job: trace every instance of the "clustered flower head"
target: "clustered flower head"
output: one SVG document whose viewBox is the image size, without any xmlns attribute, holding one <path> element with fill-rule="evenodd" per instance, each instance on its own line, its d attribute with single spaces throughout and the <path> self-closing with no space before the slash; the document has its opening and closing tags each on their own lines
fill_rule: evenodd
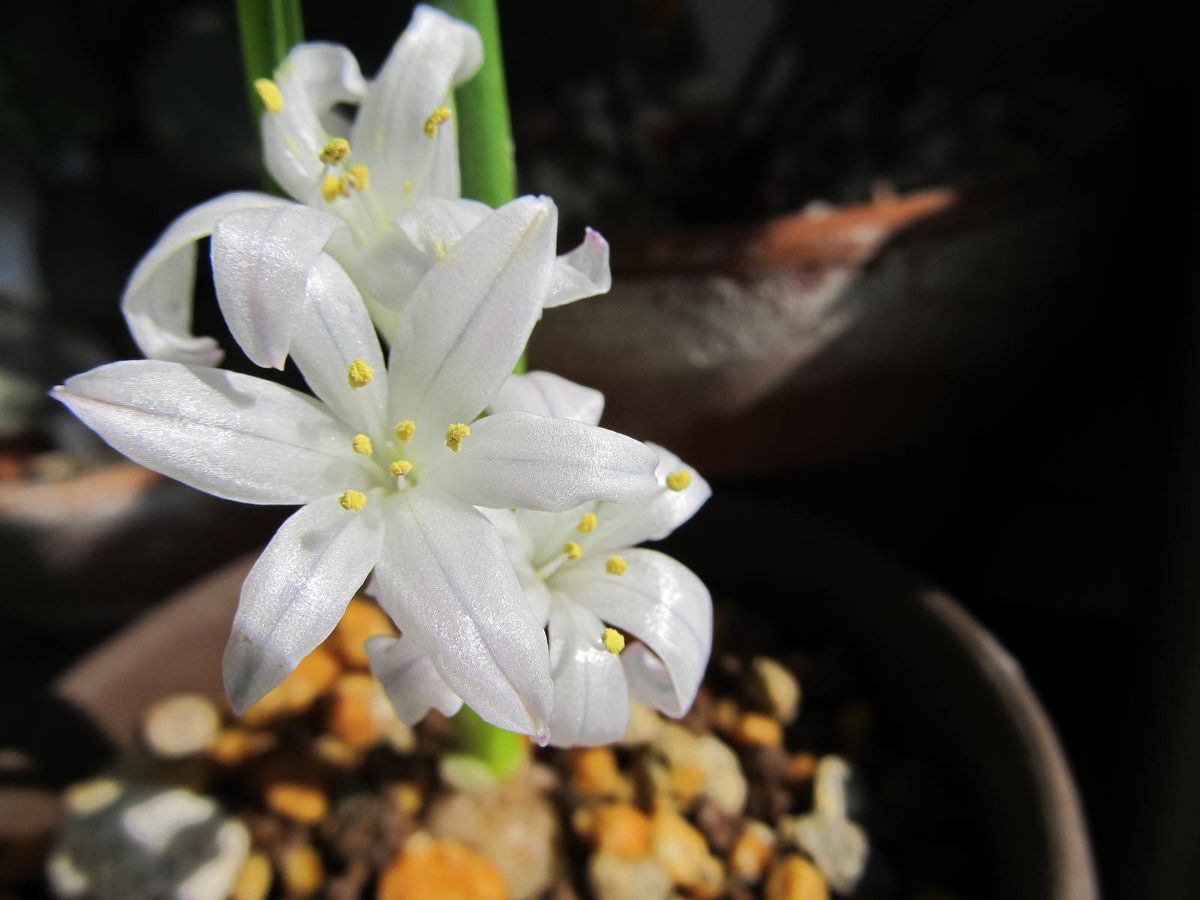
<svg viewBox="0 0 1200 900">
<path fill-rule="evenodd" d="M 145 359 L 113 363 L 70 378 L 53 394 L 116 449 L 145 466 L 220 497 L 251 503 L 299 505 L 273 538 L 245 580 L 225 657 L 225 687 L 236 709 L 246 709 L 284 679 L 329 634 L 365 580 L 403 635 L 369 644 L 373 666 L 401 716 L 412 723 L 433 707 L 449 715 L 465 702 L 494 725 L 561 745 L 605 743 L 622 737 L 631 696 L 678 717 L 692 704 L 710 652 L 712 625 L 710 595 L 696 576 L 669 556 L 633 545 L 665 536 L 694 513 L 709 495 L 702 478 L 667 451 L 599 427 L 603 396 L 546 372 L 511 375 L 542 309 L 603 293 L 610 285 L 607 243 L 591 229 L 578 249 L 556 257 L 557 209 L 549 198 L 523 196 L 495 210 L 459 197 L 457 144 L 449 93 L 479 68 L 483 49 L 472 27 L 420 6 L 374 82 L 367 84 L 345 48 L 316 43 L 297 46 L 270 80 L 259 81 L 266 167 L 295 201 L 249 192 L 227 194 L 193 209 L 171 224 L 132 273 L 121 310 Z M 213 339 L 190 333 L 196 242 L 209 235 L 217 298 L 232 336 L 254 364 L 281 369 L 290 356 L 313 394 L 218 368 L 223 354 Z M 353 124 L 339 110 L 359 105 Z"/>
</svg>

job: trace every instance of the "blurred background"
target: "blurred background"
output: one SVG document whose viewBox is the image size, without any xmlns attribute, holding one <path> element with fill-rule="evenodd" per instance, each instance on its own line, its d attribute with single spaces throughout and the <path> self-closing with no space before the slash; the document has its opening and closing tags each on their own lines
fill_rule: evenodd
<svg viewBox="0 0 1200 900">
<path fill-rule="evenodd" d="M 1200 340 L 1195 301 L 1196 91 L 1182 43 L 1141 4 L 1019 0 L 844 0 L 617 0 L 604 4 L 503 0 L 501 14 L 521 190 L 552 194 L 563 212 L 563 243 L 572 247 L 589 224 L 613 241 L 614 296 L 547 313 L 531 345 L 531 363 L 606 390 L 608 425 L 668 445 L 707 474 L 719 494 L 768 497 L 851 535 L 948 590 L 993 631 L 1021 663 L 1055 723 L 1079 783 L 1102 879 L 1110 896 L 1196 896 L 1200 878 L 1191 845 L 1200 797 L 1192 762 L 1200 748 L 1200 483 L 1197 479 Z M 6 700 L 0 738 L 12 738 L 46 683 L 153 601 L 266 540 L 283 511 L 228 505 L 126 466 L 45 395 L 65 375 L 137 354 L 116 307 L 131 268 L 174 216 L 220 192 L 261 185 L 254 131 L 246 106 L 232 2 L 41 2 L 6 7 L 0 50 L 0 664 Z M 411 3 L 304 4 L 308 38 L 345 42 L 372 74 L 409 18 Z M 197 294 L 197 333 L 222 334 L 204 265 Z M 803 598 L 777 598 L 772 614 L 786 623 Z"/>
</svg>

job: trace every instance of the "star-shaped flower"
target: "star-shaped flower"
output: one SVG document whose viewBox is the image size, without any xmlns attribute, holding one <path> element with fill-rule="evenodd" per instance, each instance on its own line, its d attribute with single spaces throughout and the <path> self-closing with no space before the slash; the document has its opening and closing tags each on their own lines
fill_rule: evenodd
<svg viewBox="0 0 1200 900">
<path fill-rule="evenodd" d="M 304 310 L 307 278 L 322 257 L 331 256 L 350 274 L 382 334 L 391 337 L 418 281 L 491 211 L 483 204 L 461 198 L 455 125 L 450 109 L 450 91 L 473 75 L 482 62 L 482 46 L 476 30 L 429 7 L 419 6 L 373 83 L 367 85 L 348 49 L 328 43 L 306 43 L 295 47 L 273 77 L 256 85 L 264 104 L 262 128 L 266 167 L 273 178 L 296 202 L 254 192 L 229 193 L 190 210 L 172 223 L 134 270 L 122 298 L 122 311 L 138 346 L 147 357 L 206 365 L 218 365 L 223 354 L 216 341 L 190 332 L 197 242 L 211 234 L 216 296 L 233 335 L 252 362 L 282 369 Z M 608 291 L 611 282 L 606 241 L 591 229 L 579 248 L 559 258 L 540 299 L 542 306 L 554 306 Z M 346 105 L 360 106 L 352 124 L 339 111 Z"/>
<path fill-rule="evenodd" d="M 654 488 L 655 453 L 640 442 L 582 422 L 499 409 L 476 421 L 502 389 L 528 338 L 554 274 L 557 212 L 550 200 L 526 196 L 490 214 L 420 280 L 387 365 L 356 285 L 330 257 L 319 257 L 307 282 L 309 300 L 291 343 L 291 355 L 318 399 L 255 377 L 175 362 L 148 360 L 112 363 L 70 379 L 53 394 L 116 449 L 149 468 L 221 497 L 259 504 L 304 504 L 278 531 L 246 579 L 225 660 L 226 688 L 236 708 L 244 709 L 274 687 L 332 630 L 349 600 L 373 569 L 383 607 L 457 695 L 494 725 L 544 737 L 553 702 L 545 634 L 524 596 L 498 531 L 475 507 L 564 510 L 591 499 L 631 500 Z"/>
<path fill-rule="evenodd" d="M 488 511 L 503 536 L 534 617 L 548 626 L 551 676 L 554 684 L 554 708 L 549 723 L 549 742 L 561 746 L 605 744 L 621 739 L 626 729 L 630 696 L 677 718 L 685 714 L 695 697 L 711 651 L 712 610 L 710 594 L 694 573 L 667 555 L 633 545 L 663 538 L 693 515 L 711 494 L 702 477 L 664 448 L 657 448 L 656 489 L 630 502 L 589 501 L 563 512 Z M 455 694 L 407 635 L 401 638 L 373 637 L 367 645 L 374 673 L 385 686 L 399 715 L 412 724 L 433 707 L 449 715 L 457 709 Z M 515 410 L 595 424 L 602 410 L 603 396 L 547 372 L 511 377 L 490 406 L 494 415 L 511 415 Z M 639 640 L 626 646 L 626 633 Z"/>
</svg>

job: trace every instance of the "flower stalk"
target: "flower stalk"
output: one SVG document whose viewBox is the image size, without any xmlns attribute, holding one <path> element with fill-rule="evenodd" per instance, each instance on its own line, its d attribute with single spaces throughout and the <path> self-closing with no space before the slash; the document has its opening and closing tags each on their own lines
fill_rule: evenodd
<svg viewBox="0 0 1200 900">
<path fill-rule="evenodd" d="M 449 15 L 473 25 L 479 32 L 483 45 L 483 65 L 474 77 L 455 90 L 455 113 L 458 123 L 459 156 L 463 197 L 481 201 L 496 209 L 516 197 L 516 177 L 496 0 L 436 0 L 436 5 Z M 525 755 L 525 743 L 521 736 L 489 724 L 466 705 L 454 718 L 461 750 L 484 763 L 500 781 L 506 780 L 519 770 Z M 527 363 L 523 353 L 515 368 L 517 374 L 526 371 Z"/>
</svg>

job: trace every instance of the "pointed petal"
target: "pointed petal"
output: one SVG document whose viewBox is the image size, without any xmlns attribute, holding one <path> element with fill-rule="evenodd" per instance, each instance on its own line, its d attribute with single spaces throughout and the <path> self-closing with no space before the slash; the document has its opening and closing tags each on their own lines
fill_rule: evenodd
<svg viewBox="0 0 1200 900">
<path fill-rule="evenodd" d="M 513 507 L 541 510 L 568 510 L 590 499 L 621 501 L 635 499 L 654 489 L 655 454 L 645 444 L 609 430 L 565 419 L 548 418 L 527 413 L 513 412 L 491 415 L 474 423 L 458 454 L 443 449 L 443 456 L 426 471 L 425 478 L 434 480 L 445 491 L 473 505 L 498 508 Z"/>
<path fill-rule="evenodd" d="M 326 254 L 321 254 L 310 272 L 306 287 L 308 298 L 305 318 L 292 340 L 291 356 L 311 389 L 344 422 L 370 435 L 382 434 L 387 406 L 387 383 L 384 360 L 377 335 L 358 290 L 341 266 Z M 365 361 L 378 376 L 362 388 L 352 388 L 348 380 L 349 366 L 357 360 Z"/>
<path fill-rule="evenodd" d="M 711 488 L 697 471 L 668 450 L 660 446 L 647 442 L 657 456 L 656 476 L 658 488 L 639 501 L 617 507 L 605 507 L 598 512 L 598 528 L 588 548 L 598 552 L 613 548 L 633 546 L 646 541 L 661 540 L 693 516 L 711 495 Z M 684 471 L 692 477 L 690 483 L 683 491 L 672 491 L 666 486 L 669 474 Z"/>
<path fill-rule="evenodd" d="M 398 211 L 404 204 L 406 195 L 456 197 L 460 194 L 456 129 L 453 118 L 443 122 L 429 137 L 426 133 L 426 121 L 436 108 L 448 105 L 452 88 L 470 78 L 482 63 L 483 50 L 480 38 L 474 28 L 429 7 L 418 6 L 410 23 L 393 48 L 363 103 L 350 138 L 356 159 L 370 166 L 373 186 L 389 210 Z"/>
<path fill-rule="evenodd" d="M 352 433 L 311 397 L 255 377 L 220 370 L 159 361 L 128 361 L 109 364 L 71 378 L 51 393 L 114 448 L 144 466 L 219 497 L 257 504 L 302 504 L 334 492 L 365 486 L 368 475 L 350 448 Z"/>
<path fill-rule="evenodd" d="M 293 203 L 276 208 L 238 211 L 222 218 L 213 232 L 211 254 L 217 299 L 233 336 L 250 359 L 257 365 L 282 369 L 298 324 L 304 318 L 305 288 L 309 273 L 334 230 L 343 224 L 335 217 Z"/>
<path fill-rule="evenodd" d="M 121 309 L 131 333 L 140 350 L 149 358 L 204 365 L 217 365 L 224 354 L 212 337 L 194 337 L 191 331 L 196 255 L 195 243 L 209 236 L 217 223 L 225 216 L 242 209 L 286 206 L 288 201 L 255 192 L 236 192 L 226 194 L 193 208 L 172 222 L 135 268 L 126 285 L 121 301 Z"/>
<path fill-rule="evenodd" d="M 372 673 L 382 685 L 398 717 L 408 725 L 416 725 L 432 708 L 448 717 L 456 714 L 462 706 L 462 700 L 449 688 L 428 657 L 411 639 L 378 635 L 368 639 L 365 645 Z"/>
<path fill-rule="evenodd" d="M 537 574 L 531 562 L 534 557 L 534 545 L 531 537 L 513 510 L 480 508 L 480 512 L 491 522 L 501 537 L 518 580 L 524 591 L 531 613 L 540 624 L 545 625 L 548 619 L 551 599 L 544 582 Z"/>
<path fill-rule="evenodd" d="M 364 251 L 356 254 L 353 265 L 356 282 L 378 303 L 390 310 L 404 311 L 416 286 L 433 265 L 468 232 L 478 225 L 492 210 L 484 204 L 464 199 L 448 199 L 429 197 L 418 201 L 395 218 L 394 226 Z"/>
<path fill-rule="evenodd" d="M 555 271 L 549 292 L 543 302 L 544 308 L 550 308 L 606 293 L 611 289 L 612 279 L 609 263 L 609 245 L 602 235 L 590 228 L 586 228 L 584 242 L 574 250 L 556 259 Z"/>
<path fill-rule="evenodd" d="M 552 603 L 549 620 L 550 666 L 555 689 L 555 706 L 550 722 L 550 744 L 560 747 L 602 745 L 620 740 L 626 732 L 629 712 L 629 694 L 620 657 L 604 649 L 602 638 L 605 626 L 594 614 L 560 594 Z"/>
<path fill-rule="evenodd" d="M 392 412 L 397 419 L 410 418 L 426 425 L 423 432 L 428 436 L 454 422 L 471 422 L 491 400 L 518 361 L 540 311 L 540 297 L 544 294 L 552 272 L 557 210 L 548 198 L 521 197 L 493 212 L 465 237 L 425 276 L 415 290 L 402 325 L 394 341 L 389 369 L 392 379 Z"/>
<path fill-rule="evenodd" d="M 424 487 L 390 499 L 384 552 L 375 572 L 382 605 L 407 637 L 424 649 L 451 689 L 486 720 L 502 728 L 528 734 L 543 733 L 553 704 L 553 690 L 548 671 L 548 651 L 544 632 L 531 615 L 496 529 L 474 509 L 426 495 Z"/>
<path fill-rule="evenodd" d="M 331 43 L 311 42 L 296 46 L 275 72 L 274 79 L 283 100 L 283 108 L 277 112 L 264 112 L 260 118 L 266 168 L 277 183 L 300 202 L 316 206 L 321 204 L 320 186 L 326 169 L 319 156 L 330 135 L 327 126 L 331 123 L 328 114 L 339 103 L 357 103 L 366 95 L 366 85 L 354 56 L 345 48 Z"/>
<path fill-rule="evenodd" d="M 707 588 L 694 573 L 670 557 L 653 550 L 633 548 L 620 551 L 629 568 L 621 576 L 611 575 L 605 569 L 606 556 L 589 554 L 551 579 L 551 589 L 568 595 L 604 621 L 639 638 L 653 654 L 629 646 L 622 654 L 631 696 L 652 705 L 671 716 L 681 717 L 692 704 L 708 662 L 712 640 L 712 603 Z"/>
<path fill-rule="evenodd" d="M 282 525 L 246 577 L 224 657 L 223 673 L 226 691 L 236 711 L 242 712 L 280 683 L 334 628 L 354 593 L 359 589 L 379 557 L 383 536 L 383 518 L 379 491 L 373 491 L 366 506 L 359 512 L 344 510 L 334 496 L 322 498 L 302 507 Z"/>
<path fill-rule="evenodd" d="M 534 371 L 523 375 L 510 375 L 488 407 L 493 414 L 512 411 L 532 413 L 541 416 L 569 419 L 596 426 L 601 417 L 604 405 L 604 396 L 600 391 L 577 384 L 550 372 Z"/>
</svg>

